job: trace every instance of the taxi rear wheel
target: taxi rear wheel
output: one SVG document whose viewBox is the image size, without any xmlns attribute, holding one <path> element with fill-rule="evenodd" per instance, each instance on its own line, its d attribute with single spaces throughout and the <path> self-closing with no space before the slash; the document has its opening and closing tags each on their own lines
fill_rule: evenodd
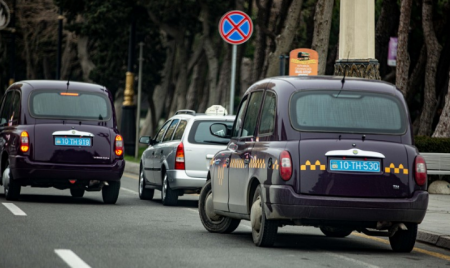
<svg viewBox="0 0 450 268">
<path fill-rule="evenodd" d="M 21 186 L 18 182 L 14 180 L 10 171 L 9 162 L 9 160 L 7 166 L 5 169 L 2 176 L 4 189 L 5 197 L 8 200 L 18 200 L 20 195 L 21 187 Z"/>
<path fill-rule="evenodd" d="M 143 170 L 141 170 L 139 180 L 139 196 L 141 200 L 152 200 L 154 195 L 154 189 L 146 189 L 145 186 L 145 179 L 144 175 Z"/>
<path fill-rule="evenodd" d="M 109 204 L 115 204 L 117 201 L 119 195 L 120 187 L 121 184 L 120 181 L 112 181 L 107 183 L 110 185 L 102 187 L 102 195 L 104 203 Z"/>
<path fill-rule="evenodd" d="M 404 223 L 408 230 L 401 230 L 399 229 L 393 236 L 389 237 L 390 244 L 393 251 L 398 252 L 411 252 L 414 247 L 417 235 L 418 228 L 418 224 L 416 223 Z"/>
<path fill-rule="evenodd" d="M 72 188 L 71 187 L 70 192 L 72 196 L 73 197 L 80 198 L 84 196 L 85 190 L 81 188 Z"/>
<path fill-rule="evenodd" d="M 171 189 L 169 183 L 167 174 L 164 174 L 164 175 L 161 192 L 161 197 L 163 205 L 168 206 L 174 206 L 177 204 L 178 200 L 178 192 L 174 190 Z"/>
<path fill-rule="evenodd" d="M 264 202 L 262 194 L 261 186 L 259 185 L 256 190 L 253 199 L 250 216 L 252 231 L 252 235 L 253 241 L 256 246 L 263 247 L 268 247 L 272 246 L 275 242 L 277 234 L 278 228 L 278 221 L 272 220 L 268 220 L 265 215 L 264 210 Z"/>
<path fill-rule="evenodd" d="M 325 235 L 328 237 L 339 237 L 341 238 L 346 237 L 351 234 L 353 230 L 348 229 L 336 228 L 331 227 L 327 226 L 321 226 L 320 229 L 324 235 Z"/>
<path fill-rule="evenodd" d="M 212 233 L 230 233 L 234 231 L 240 224 L 240 220 L 227 217 L 215 214 L 212 201 L 212 196 L 211 181 L 209 180 L 202 189 L 200 193 L 199 202 L 199 215 L 202 223 L 206 230 Z"/>
</svg>

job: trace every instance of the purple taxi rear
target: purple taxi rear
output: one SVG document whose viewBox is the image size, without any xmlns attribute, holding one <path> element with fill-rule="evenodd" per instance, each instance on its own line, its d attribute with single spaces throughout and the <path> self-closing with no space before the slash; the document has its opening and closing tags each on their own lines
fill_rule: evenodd
<svg viewBox="0 0 450 268">
<path fill-rule="evenodd" d="M 210 170 L 209 180 L 202 191 L 199 201 L 200 217 L 205 228 L 211 232 L 231 232 L 237 227 L 241 219 L 251 220 L 253 242 L 259 246 L 269 246 L 274 243 L 278 228 L 287 225 L 317 226 L 325 235 L 333 237 L 345 237 L 355 230 L 369 235 L 388 236 L 394 251 L 408 252 L 412 250 L 417 233 L 417 226 L 424 218 L 428 203 L 426 164 L 415 146 L 407 106 L 402 94 L 390 83 L 353 78 L 316 76 L 311 77 L 278 77 L 261 80 L 250 87 L 243 96 L 232 131 L 227 134 L 230 138 L 228 148 L 215 154 Z M 211 133 L 223 133 L 227 130 L 224 126 L 216 125 L 211 128 Z"/>
<path fill-rule="evenodd" d="M 102 86 L 85 83 L 61 81 L 21 81 L 10 86 L 3 97 L 1 115 L 2 124 L 0 125 L 2 158 L 1 162 L 2 178 L 1 182 L 5 188 L 6 199 L 18 199 L 22 186 L 43 187 L 54 187 L 60 189 L 70 189 L 72 196 L 77 197 L 82 197 L 85 191 L 102 191 L 103 198 L 105 203 L 116 203 L 120 187 L 120 179 L 124 170 L 123 149 L 123 141 L 116 126 L 116 118 L 111 93 Z"/>
</svg>

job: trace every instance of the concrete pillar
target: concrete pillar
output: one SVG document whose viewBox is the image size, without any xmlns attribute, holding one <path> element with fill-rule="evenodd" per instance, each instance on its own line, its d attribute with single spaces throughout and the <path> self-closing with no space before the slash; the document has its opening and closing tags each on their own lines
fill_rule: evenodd
<svg viewBox="0 0 450 268">
<path fill-rule="evenodd" d="M 379 64 L 375 57 L 375 0 L 340 0 L 340 22 L 339 45 L 339 58 L 335 64 L 335 75 L 342 75 L 358 77 L 373 79 L 380 79 L 379 70 Z"/>
</svg>

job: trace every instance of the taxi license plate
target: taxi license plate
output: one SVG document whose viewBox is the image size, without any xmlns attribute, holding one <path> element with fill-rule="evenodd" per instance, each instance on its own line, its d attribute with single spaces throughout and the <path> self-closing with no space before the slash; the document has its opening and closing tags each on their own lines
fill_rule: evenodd
<svg viewBox="0 0 450 268">
<path fill-rule="evenodd" d="M 84 138 L 66 137 L 55 137 L 55 145 L 60 146 L 84 146 L 88 147 L 92 145 L 91 142 L 91 138 Z"/>
<path fill-rule="evenodd" d="M 380 161 L 370 161 L 348 160 L 341 160 L 333 159 L 331 160 L 330 161 L 330 170 L 333 171 L 341 171 L 362 172 L 380 172 Z"/>
</svg>

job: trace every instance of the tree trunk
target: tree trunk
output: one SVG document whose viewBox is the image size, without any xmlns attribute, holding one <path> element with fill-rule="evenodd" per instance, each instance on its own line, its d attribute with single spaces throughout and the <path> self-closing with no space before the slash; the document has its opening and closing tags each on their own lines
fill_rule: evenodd
<svg viewBox="0 0 450 268">
<path fill-rule="evenodd" d="M 199 101 L 203 95 L 203 91 L 205 84 L 204 74 L 206 71 L 206 65 L 204 59 L 205 57 L 203 53 L 202 55 L 197 63 L 193 68 L 191 79 L 191 83 L 190 83 L 186 98 L 186 109 L 198 111 Z"/>
<path fill-rule="evenodd" d="M 255 26 L 255 33 L 254 31 L 255 39 L 255 48 L 254 53 L 253 66 L 251 76 L 252 83 L 258 80 L 263 76 L 263 68 L 265 60 L 267 46 L 267 42 L 266 40 L 268 36 L 274 38 L 273 33 L 269 33 L 268 27 L 268 23 L 270 16 L 271 7 L 273 0 L 255 0 L 256 4 L 258 8 L 257 16 Z"/>
<path fill-rule="evenodd" d="M 435 35 L 433 24 L 433 0 L 424 0 L 423 3 L 422 24 L 423 22 L 424 37 L 427 49 L 427 60 L 425 76 L 424 103 L 420 120 L 419 135 L 428 136 L 431 134 L 433 117 L 433 110 L 436 104 L 436 91 L 435 87 L 437 67 L 439 60 L 441 48 Z"/>
<path fill-rule="evenodd" d="M 294 0 L 291 4 L 289 10 L 286 21 L 285 26 L 282 32 L 276 39 L 276 48 L 273 53 L 269 54 L 268 67 L 266 75 L 268 77 L 275 76 L 279 74 L 279 56 L 282 55 L 288 54 L 292 44 L 293 39 L 298 28 L 298 23 L 303 0 Z"/>
<path fill-rule="evenodd" d="M 398 34 L 397 62 L 396 71 L 396 85 L 400 90 L 405 97 L 407 95 L 408 77 L 409 76 L 410 58 L 408 52 L 408 37 L 410 24 L 411 12 L 412 0 L 402 0 L 401 5 L 400 20 Z"/>
<path fill-rule="evenodd" d="M 442 112 L 437 126 L 434 133 L 433 133 L 432 137 L 441 137 L 450 138 L 450 82 L 448 86 L 448 91 L 446 96 L 445 99 L 445 105 Z M 449 80 L 450 78 L 450 71 L 449 73 Z"/>
<path fill-rule="evenodd" d="M 230 98 L 231 86 L 231 72 L 232 50 L 232 46 L 227 46 L 223 49 L 224 55 L 223 62 L 220 69 L 220 73 L 217 88 L 218 97 L 215 104 L 218 104 L 224 107 L 229 111 Z M 237 69 L 236 71 L 236 78 L 237 76 Z M 236 85 L 238 83 L 235 83 L 235 87 Z"/>
<path fill-rule="evenodd" d="M 385 77 L 388 73 L 391 68 L 387 66 L 388 45 L 391 36 L 395 36 L 398 32 L 399 10 L 397 0 L 386 0 L 382 2 L 382 7 L 381 12 L 379 18 L 377 22 L 375 33 L 375 56 L 379 63 L 379 71 L 381 77 Z"/>
<path fill-rule="evenodd" d="M 317 51 L 319 55 L 318 71 L 318 75 L 324 75 L 326 70 L 327 57 L 328 51 L 329 41 L 332 19 L 334 1 L 326 0 L 319 0 L 316 5 L 316 9 L 314 19 L 314 29 L 312 45 L 312 49 Z"/>
<path fill-rule="evenodd" d="M 82 71 L 83 76 L 83 80 L 88 82 L 92 82 L 92 81 L 89 77 L 90 73 L 95 67 L 94 63 L 90 60 L 89 54 L 88 43 L 88 37 L 86 36 L 79 36 L 77 40 L 77 45 L 78 57 Z"/>
</svg>

